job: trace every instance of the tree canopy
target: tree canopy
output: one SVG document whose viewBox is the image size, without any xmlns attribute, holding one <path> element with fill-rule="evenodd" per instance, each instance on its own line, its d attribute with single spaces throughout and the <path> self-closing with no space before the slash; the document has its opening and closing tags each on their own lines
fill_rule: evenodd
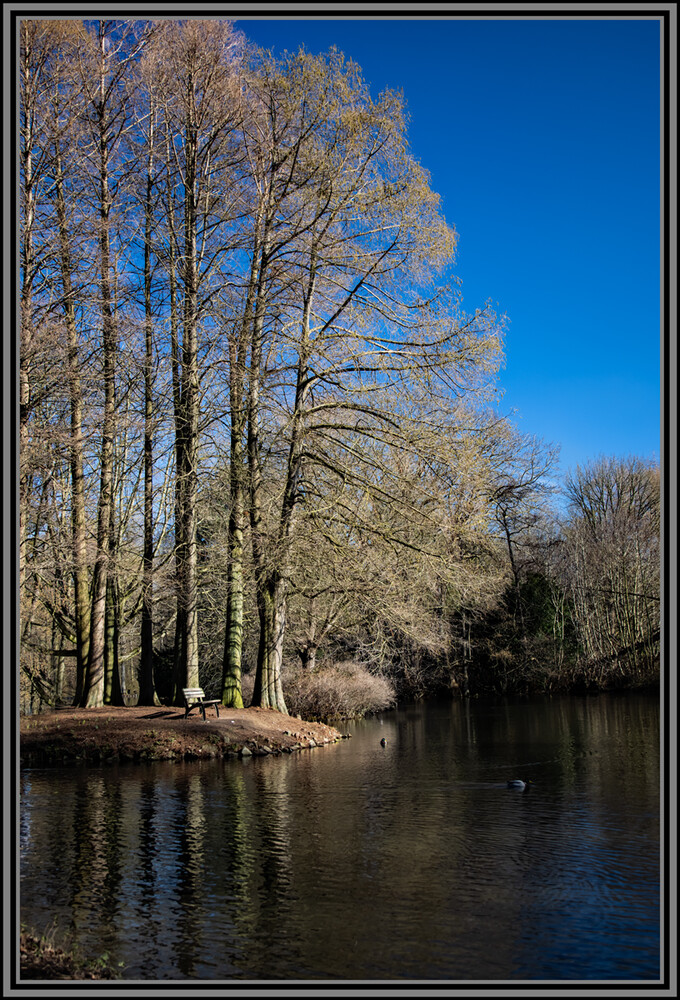
<svg viewBox="0 0 680 1000">
<path fill-rule="evenodd" d="M 539 653 L 544 687 L 568 663 L 609 662 L 630 654 L 639 670 L 652 670 L 658 647 L 658 470 L 632 461 L 578 470 L 566 488 L 573 512 L 559 525 L 549 502 L 557 449 L 518 431 L 497 411 L 506 321 L 486 304 L 466 313 L 455 274 L 456 231 L 445 219 L 427 172 L 409 150 L 405 100 L 390 90 L 375 97 L 355 64 L 339 52 L 273 54 L 257 50 L 225 20 L 133 20 L 20 21 L 20 538 L 21 664 L 30 703 L 70 698 L 76 704 L 180 702 L 183 686 L 209 686 L 226 705 L 243 706 L 243 671 L 251 676 L 254 703 L 286 712 L 284 665 L 294 659 L 314 671 L 318 656 L 355 660 L 421 687 L 506 689 L 516 665 L 526 680 Z M 614 603 L 593 598 L 592 566 L 602 566 Z"/>
</svg>

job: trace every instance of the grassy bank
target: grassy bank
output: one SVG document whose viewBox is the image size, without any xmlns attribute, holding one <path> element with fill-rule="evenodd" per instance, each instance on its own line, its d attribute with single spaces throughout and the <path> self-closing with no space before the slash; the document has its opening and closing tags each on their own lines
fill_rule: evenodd
<svg viewBox="0 0 680 1000">
<path fill-rule="evenodd" d="M 109 963 L 107 954 L 93 960 L 84 958 L 75 950 L 58 946 L 54 939 L 54 932 L 42 935 L 22 927 L 20 938 L 20 980 L 113 980 L 121 978 L 121 970 L 113 968 Z"/>
</svg>

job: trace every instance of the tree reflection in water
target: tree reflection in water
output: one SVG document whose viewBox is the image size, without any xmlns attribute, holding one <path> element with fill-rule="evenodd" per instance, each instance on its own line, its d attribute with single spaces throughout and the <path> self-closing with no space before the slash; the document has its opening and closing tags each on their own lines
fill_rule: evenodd
<svg viewBox="0 0 680 1000">
<path fill-rule="evenodd" d="M 22 776 L 21 858 L 22 919 L 40 932 L 56 922 L 87 957 L 107 951 L 129 979 L 371 979 L 656 978 L 659 967 L 659 705 L 652 697 L 630 696 L 487 703 L 425 703 L 354 725 L 352 741 L 279 758 L 27 771 Z M 532 779 L 530 794 L 508 793 L 505 780 L 518 774 Z"/>
</svg>

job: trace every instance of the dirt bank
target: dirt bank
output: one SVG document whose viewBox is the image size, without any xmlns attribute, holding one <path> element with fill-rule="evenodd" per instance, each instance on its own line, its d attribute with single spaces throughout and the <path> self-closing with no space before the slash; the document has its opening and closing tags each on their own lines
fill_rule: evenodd
<svg viewBox="0 0 680 1000">
<path fill-rule="evenodd" d="M 20 754 L 22 764 L 51 763 L 199 759 L 213 757 L 258 755 L 287 753 L 334 743 L 345 737 L 338 730 L 321 723 L 307 722 L 270 710 L 257 708 L 235 709 L 220 708 L 220 718 L 216 717 L 214 708 L 208 708 L 206 722 L 196 710 L 186 719 L 181 708 L 104 707 L 92 709 L 64 709 L 22 718 L 20 722 Z"/>
<path fill-rule="evenodd" d="M 20 938 L 20 980 L 89 980 L 108 980 L 120 978 L 120 970 L 110 968 L 105 959 L 89 962 L 63 950 L 47 940 L 27 931 L 22 931 Z"/>
</svg>

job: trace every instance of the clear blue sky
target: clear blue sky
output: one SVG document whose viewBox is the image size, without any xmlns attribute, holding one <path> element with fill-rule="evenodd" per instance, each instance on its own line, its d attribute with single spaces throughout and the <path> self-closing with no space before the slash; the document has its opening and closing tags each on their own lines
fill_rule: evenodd
<svg viewBox="0 0 680 1000">
<path fill-rule="evenodd" d="M 561 472 L 602 455 L 660 457 L 660 234 L 659 23 L 652 20 L 445 20 L 441 19 L 263 20 L 243 18 L 235 22 L 249 40 L 265 48 L 324 52 L 334 45 L 360 65 L 374 95 L 385 87 L 403 90 L 410 115 L 409 135 L 413 154 L 429 170 L 446 218 L 459 232 L 457 272 L 463 283 L 464 306 L 471 310 L 489 300 L 509 317 L 501 410 L 514 413 L 518 428 L 561 446 Z"/>
</svg>

